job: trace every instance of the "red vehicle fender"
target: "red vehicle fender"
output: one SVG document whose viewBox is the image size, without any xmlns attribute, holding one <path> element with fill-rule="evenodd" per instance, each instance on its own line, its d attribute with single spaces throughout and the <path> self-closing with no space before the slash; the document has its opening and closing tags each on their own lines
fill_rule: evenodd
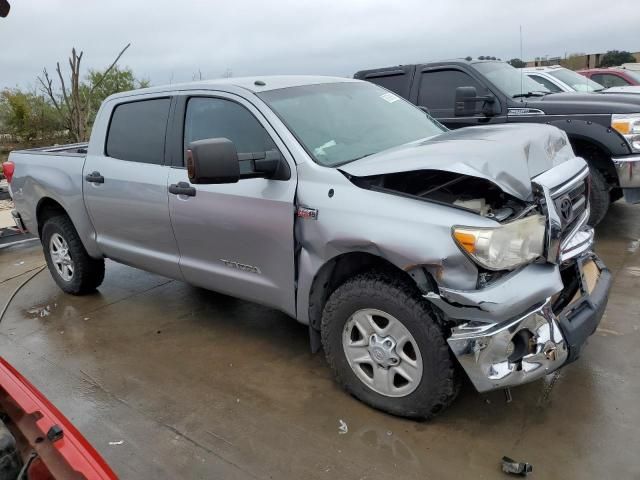
<svg viewBox="0 0 640 480">
<path fill-rule="evenodd" d="M 37 454 L 39 461 L 32 464 L 33 478 L 76 479 L 114 479 L 118 478 L 101 456 L 63 414 L 38 390 L 6 361 L 0 356 L 0 406 Z"/>
</svg>

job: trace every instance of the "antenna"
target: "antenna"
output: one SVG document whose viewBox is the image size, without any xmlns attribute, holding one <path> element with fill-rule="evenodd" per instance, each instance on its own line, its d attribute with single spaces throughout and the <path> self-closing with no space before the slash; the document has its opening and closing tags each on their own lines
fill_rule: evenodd
<svg viewBox="0 0 640 480">
<path fill-rule="evenodd" d="M 522 27 L 520 24 L 519 28 L 520 44 L 520 60 L 524 62 L 523 57 L 523 48 L 522 31 Z M 520 93 L 522 96 L 523 92 L 523 74 L 524 76 L 523 68 L 521 68 L 521 89 Z M 521 102 L 522 100 L 523 96 L 522 98 L 521 96 Z"/>
</svg>

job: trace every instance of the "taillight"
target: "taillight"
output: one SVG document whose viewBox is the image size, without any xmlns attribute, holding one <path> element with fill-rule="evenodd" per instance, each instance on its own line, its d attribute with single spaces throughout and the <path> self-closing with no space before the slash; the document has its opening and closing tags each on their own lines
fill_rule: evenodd
<svg viewBox="0 0 640 480">
<path fill-rule="evenodd" d="M 3 173 L 9 184 L 10 183 L 11 183 L 15 168 L 15 164 L 11 161 L 7 161 L 2 164 L 2 167 Z"/>
</svg>

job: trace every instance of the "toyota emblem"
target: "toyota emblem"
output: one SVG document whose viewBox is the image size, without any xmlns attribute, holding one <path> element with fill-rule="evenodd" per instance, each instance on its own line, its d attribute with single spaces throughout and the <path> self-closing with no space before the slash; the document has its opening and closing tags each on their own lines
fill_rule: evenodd
<svg viewBox="0 0 640 480">
<path fill-rule="evenodd" d="M 573 210 L 573 206 L 571 201 L 569 197 L 564 197 L 566 198 L 563 198 L 560 204 L 560 212 L 562 219 L 566 222 L 570 220 L 572 215 Z"/>
</svg>

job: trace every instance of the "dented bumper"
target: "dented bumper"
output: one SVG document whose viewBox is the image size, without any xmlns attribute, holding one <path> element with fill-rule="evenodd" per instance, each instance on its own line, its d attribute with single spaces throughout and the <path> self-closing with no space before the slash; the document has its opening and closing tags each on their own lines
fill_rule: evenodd
<svg viewBox="0 0 640 480">
<path fill-rule="evenodd" d="M 586 340 L 596 329 L 604 312 L 611 283 L 611 274 L 595 254 L 589 252 L 575 259 L 568 269 L 572 269 L 577 279 L 569 293 L 572 297 L 564 307 L 558 308 L 562 294 L 567 292 L 557 265 L 531 265 L 501 280 L 491 287 L 472 292 L 450 291 L 426 295 L 447 316 L 460 322 L 453 330 L 447 342 L 477 390 L 481 392 L 518 385 L 532 381 L 552 372 L 577 358 Z M 522 308 L 529 302 L 528 308 Z"/>
</svg>

